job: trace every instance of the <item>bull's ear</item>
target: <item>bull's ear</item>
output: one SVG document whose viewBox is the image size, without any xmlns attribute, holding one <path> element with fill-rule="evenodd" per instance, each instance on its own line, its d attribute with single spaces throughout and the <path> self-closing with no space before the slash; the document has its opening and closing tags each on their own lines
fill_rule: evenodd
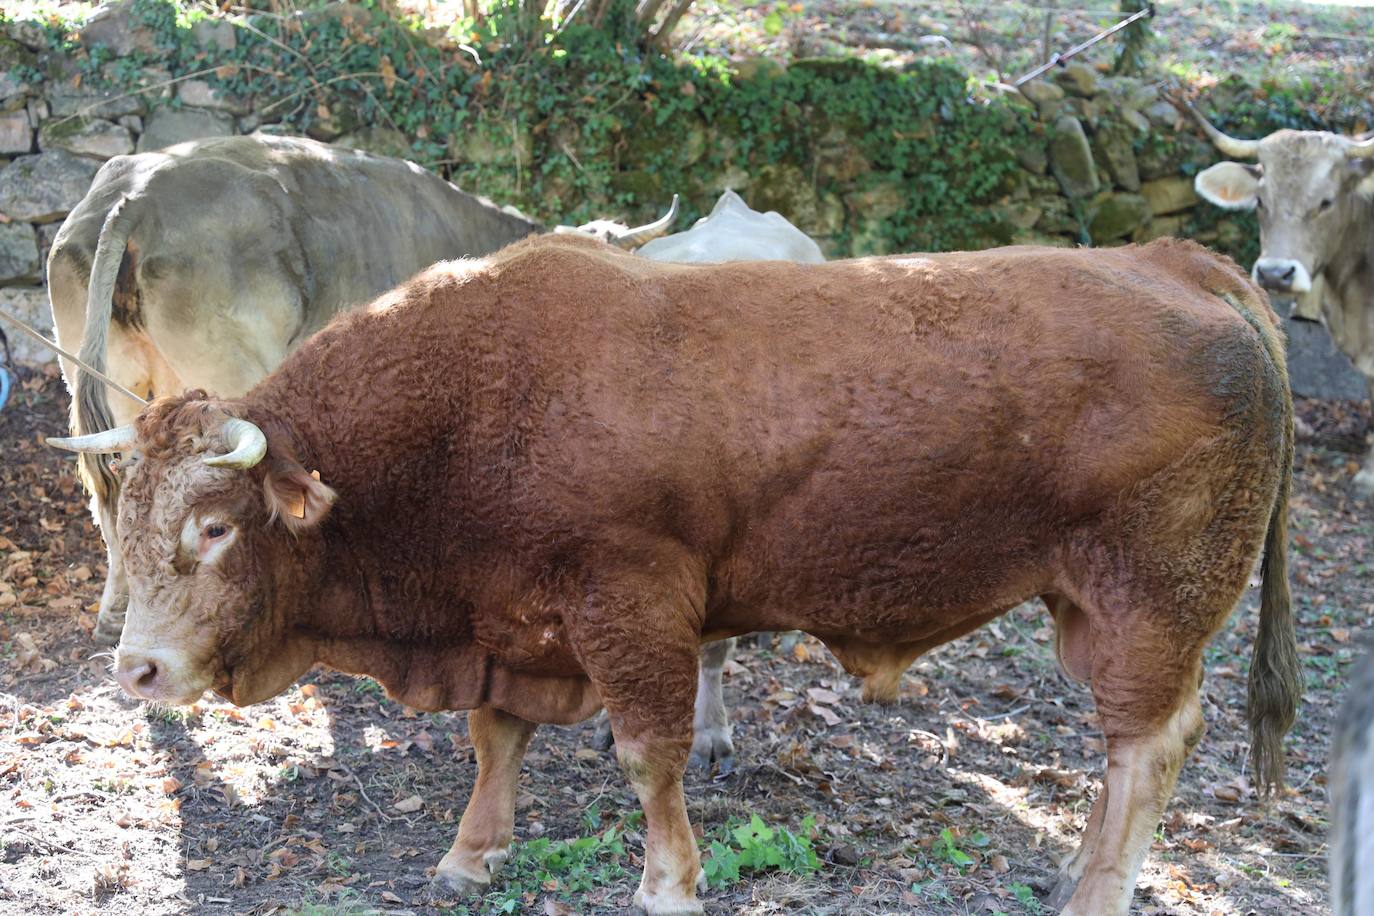
<svg viewBox="0 0 1374 916">
<path fill-rule="evenodd" d="M 318 473 L 308 473 L 296 462 L 285 459 L 271 460 L 264 482 L 264 489 L 267 506 L 272 515 L 295 533 L 319 525 L 328 514 L 337 496 L 334 490 L 320 481 Z"/>
<path fill-rule="evenodd" d="M 1259 167 L 1230 161 L 1225 161 L 1212 166 L 1197 175 L 1194 184 L 1198 194 L 1213 204 L 1227 209 L 1250 210 L 1257 205 L 1260 171 Z"/>
</svg>

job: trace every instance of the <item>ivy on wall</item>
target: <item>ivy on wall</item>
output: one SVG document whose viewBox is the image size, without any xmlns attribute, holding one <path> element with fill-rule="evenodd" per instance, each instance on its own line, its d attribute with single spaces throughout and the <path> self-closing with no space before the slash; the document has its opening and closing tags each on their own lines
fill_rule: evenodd
<svg viewBox="0 0 1374 916">
<path fill-rule="evenodd" d="M 615 216 L 638 222 L 658 215 L 675 192 L 683 197 L 686 221 L 704 213 L 727 186 L 740 190 L 759 209 L 777 209 L 820 240 L 831 255 L 986 247 L 1011 241 L 1014 230 L 1000 204 L 1015 192 L 1056 193 L 1052 180 L 1025 172 L 1015 153 L 1046 144 L 1044 129 L 1025 100 L 978 85 L 952 63 L 920 60 L 899 70 L 852 59 L 799 59 L 786 68 L 763 59 L 734 63 L 711 57 L 666 57 L 639 44 L 632 0 L 613 0 L 600 27 L 574 24 L 541 42 L 507 40 L 521 28 L 517 5 L 435 35 L 368 0 L 354 4 L 324 3 L 289 16 L 259 14 L 219 21 L 170 0 L 132 0 L 130 16 L 156 49 L 117 58 L 104 48 L 82 49 L 69 22 L 43 22 L 50 48 L 25 79 L 80 80 L 84 87 L 146 93 L 151 104 L 179 105 L 169 86 L 194 77 L 243 103 L 238 129 L 264 128 L 334 139 L 414 159 L 462 185 L 551 223 Z M 1246 86 L 1236 79 L 1208 90 L 1207 102 L 1219 126 L 1238 135 L 1257 136 L 1279 127 L 1321 127 L 1290 88 Z M 1182 229 L 1249 264 L 1259 237 L 1252 217 L 1199 206 Z M 1138 138 L 1135 145 L 1189 175 L 1215 156 L 1195 135 L 1157 131 Z M 1369 112 L 1351 109 L 1352 122 Z"/>
<path fill-rule="evenodd" d="M 870 250 L 957 248 L 1005 240 L 985 204 L 1005 193 L 1017 168 L 1012 150 L 1034 123 L 1006 100 L 976 96 L 965 73 L 945 63 L 921 63 L 899 72 L 852 60 L 802 60 L 785 69 L 763 63 L 744 74 L 713 58 L 671 59 L 639 47 L 614 26 L 571 27 L 543 46 L 501 43 L 502 16 L 488 17 L 479 31 L 438 43 L 413 24 L 370 6 L 323 6 L 291 18 L 251 15 L 235 27 L 236 46 L 227 51 L 195 40 L 195 17 L 167 0 L 134 0 L 133 17 L 156 35 L 158 52 L 114 59 L 99 47 L 83 53 L 61 27 L 52 27 L 53 46 L 89 85 L 131 89 L 148 85 L 150 68 L 173 80 L 194 75 L 232 96 L 252 99 L 252 113 L 295 132 L 334 137 L 366 126 L 389 129 L 408 140 L 410 157 L 482 193 L 548 220 L 579 221 L 609 214 L 648 219 L 679 192 L 688 218 L 700 215 L 725 187 L 747 185 L 751 201 L 786 212 L 806 228 L 846 249 L 855 243 Z"/>
</svg>

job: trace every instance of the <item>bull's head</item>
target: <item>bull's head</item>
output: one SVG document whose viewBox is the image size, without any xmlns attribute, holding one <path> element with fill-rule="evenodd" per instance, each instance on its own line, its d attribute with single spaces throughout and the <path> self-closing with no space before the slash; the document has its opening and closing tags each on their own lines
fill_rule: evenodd
<svg viewBox="0 0 1374 916">
<path fill-rule="evenodd" d="M 47 440 L 52 445 L 79 452 L 120 452 L 128 456 L 121 467 L 124 486 L 117 523 L 129 579 L 130 602 L 115 662 L 116 680 L 132 696 L 168 703 L 192 703 L 209 687 L 241 705 L 265 699 L 285 688 L 314 662 L 312 646 L 291 634 L 283 613 L 304 581 L 302 565 L 317 530 L 336 494 L 309 474 L 280 442 L 271 444 L 258 425 L 232 415 L 226 405 L 194 392 L 183 398 L 162 398 L 148 407 L 134 425 L 87 436 Z"/>
<path fill-rule="evenodd" d="M 1261 229 L 1261 255 L 1252 269 L 1256 282 L 1273 292 L 1300 293 L 1310 291 L 1313 278 L 1324 269 L 1342 247 L 1351 243 L 1348 234 L 1357 221 L 1356 212 L 1374 193 L 1374 139 L 1361 142 L 1327 132 L 1280 130 L 1260 140 L 1240 140 L 1221 132 L 1193 109 L 1193 113 L 1216 146 L 1230 157 L 1259 159 L 1255 165 L 1223 161 L 1196 175 L 1195 188 L 1202 197 L 1223 208 L 1257 211 Z"/>
</svg>

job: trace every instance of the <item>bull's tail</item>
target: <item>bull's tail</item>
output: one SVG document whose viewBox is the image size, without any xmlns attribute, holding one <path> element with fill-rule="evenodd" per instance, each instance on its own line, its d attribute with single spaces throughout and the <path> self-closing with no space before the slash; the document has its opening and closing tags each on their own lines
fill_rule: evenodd
<svg viewBox="0 0 1374 916">
<path fill-rule="evenodd" d="M 106 356 L 113 309 L 113 299 L 121 263 L 134 223 L 134 208 L 127 197 L 121 199 L 109 212 L 102 227 L 88 283 L 88 295 L 80 358 L 98 371 L 106 372 Z M 114 424 L 104 383 L 92 375 L 78 368 L 73 405 L 73 431 L 77 436 L 110 429 Z M 83 454 L 78 457 L 82 479 L 98 503 L 112 501 L 116 496 L 117 480 L 101 455 Z"/>
<path fill-rule="evenodd" d="M 1293 407 L 1283 342 L 1274 321 L 1256 324 L 1270 360 L 1274 385 L 1270 387 L 1270 397 L 1281 397 L 1281 423 L 1282 427 L 1279 484 L 1269 519 L 1262 562 L 1259 625 L 1249 674 L 1247 712 L 1251 738 L 1251 758 L 1257 788 L 1263 796 L 1282 788 L 1284 772 L 1283 739 L 1294 722 L 1303 687 L 1287 571 L 1287 521 L 1294 452 Z M 1254 288 L 1251 293 L 1263 304 L 1263 294 Z M 1272 317 L 1272 310 L 1264 309 Z"/>
</svg>

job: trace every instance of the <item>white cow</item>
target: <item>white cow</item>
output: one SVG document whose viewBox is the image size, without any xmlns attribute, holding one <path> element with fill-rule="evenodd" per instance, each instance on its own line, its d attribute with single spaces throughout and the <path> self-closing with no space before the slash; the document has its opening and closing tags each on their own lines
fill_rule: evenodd
<svg viewBox="0 0 1374 916">
<path fill-rule="evenodd" d="M 696 263 L 759 260 L 785 260 L 803 263 L 822 263 L 825 259 L 816 242 L 776 212 L 761 213 L 752 209 L 733 191 L 727 190 L 719 199 L 709 215 L 700 219 L 690 230 L 652 240 L 637 249 L 636 254 L 658 261 Z"/>
</svg>

